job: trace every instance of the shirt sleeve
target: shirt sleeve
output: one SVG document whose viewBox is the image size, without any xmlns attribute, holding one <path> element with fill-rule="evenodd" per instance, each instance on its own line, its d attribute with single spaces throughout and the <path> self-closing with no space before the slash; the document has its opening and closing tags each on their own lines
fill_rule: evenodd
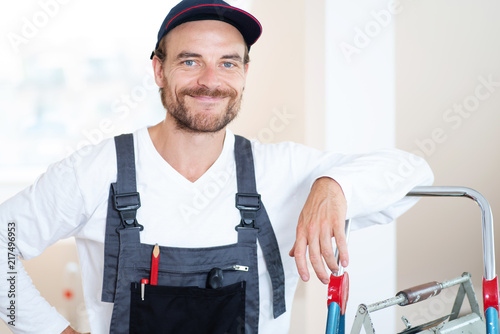
<svg viewBox="0 0 500 334">
<path fill-rule="evenodd" d="M 417 186 L 431 185 L 434 179 L 432 171 L 425 160 L 415 155 L 396 149 L 385 149 L 366 154 L 346 155 L 335 159 L 334 166 L 328 165 L 328 159 L 324 160 L 319 167 L 316 179 L 320 177 L 329 177 L 339 182 L 347 201 L 347 218 L 353 218 L 353 229 L 363 228 L 375 224 L 389 223 L 406 211 L 419 200 L 414 197 L 405 197 L 410 190 Z"/>
<path fill-rule="evenodd" d="M 69 324 L 37 291 L 28 275 L 25 271 L 19 258 L 30 259 L 42 253 L 46 248 L 60 239 L 68 237 L 76 233 L 86 219 L 83 199 L 80 192 L 71 156 L 62 161 L 49 167 L 46 173 L 39 177 L 34 184 L 0 205 L 0 245 L 1 249 L 0 264 L 2 272 L 8 277 L 0 279 L 0 316 L 7 324 L 14 320 L 15 326 L 9 324 L 9 328 L 15 333 L 61 333 Z M 14 303 L 15 311 L 9 310 L 8 306 Z M 15 262 L 8 262 L 9 258 L 13 258 Z"/>
</svg>

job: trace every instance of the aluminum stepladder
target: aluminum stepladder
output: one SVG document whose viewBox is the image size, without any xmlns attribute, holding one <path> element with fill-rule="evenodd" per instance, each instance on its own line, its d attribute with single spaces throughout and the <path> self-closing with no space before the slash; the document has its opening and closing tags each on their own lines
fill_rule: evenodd
<svg viewBox="0 0 500 334">
<path fill-rule="evenodd" d="M 370 317 L 370 313 L 395 305 L 403 306 L 413 304 L 435 296 L 442 290 L 460 284 L 451 314 L 431 322 L 414 327 L 407 323 L 407 329 L 399 334 L 426 333 L 442 334 L 475 333 L 499 334 L 499 304 L 498 281 L 495 269 L 494 236 L 493 231 L 493 218 L 489 203 L 481 194 L 473 189 L 461 187 L 443 187 L 430 186 L 415 188 L 406 195 L 413 197 L 465 197 L 473 200 L 479 205 L 482 215 L 483 261 L 484 266 L 483 287 L 484 320 L 480 311 L 470 279 L 470 274 L 465 273 L 460 277 L 442 283 L 432 282 L 401 291 L 395 297 L 370 305 L 360 304 L 350 334 L 360 334 L 363 327 L 367 334 L 374 334 L 375 330 Z M 328 313 L 326 334 L 345 334 L 345 311 L 349 287 L 347 274 L 339 264 L 339 273 L 331 275 L 328 290 Z M 459 312 L 466 295 L 473 312 L 459 318 Z M 349 236 L 350 223 L 346 222 L 346 238 Z"/>
</svg>

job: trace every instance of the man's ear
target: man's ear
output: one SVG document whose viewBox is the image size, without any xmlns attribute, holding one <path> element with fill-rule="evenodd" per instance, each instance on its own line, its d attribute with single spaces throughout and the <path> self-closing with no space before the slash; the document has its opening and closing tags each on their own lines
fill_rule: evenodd
<svg viewBox="0 0 500 334">
<path fill-rule="evenodd" d="M 248 63 L 244 65 L 244 71 L 245 79 L 246 81 L 246 77 L 248 73 L 249 67 L 249 63 Z"/>
<path fill-rule="evenodd" d="M 164 82 L 163 77 L 164 79 L 163 70 L 163 64 L 161 60 L 156 56 L 154 56 L 152 62 L 152 64 L 154 72 L 155 81 L 157 85 L 161 88 L 164 86 Z"/>
</svg>

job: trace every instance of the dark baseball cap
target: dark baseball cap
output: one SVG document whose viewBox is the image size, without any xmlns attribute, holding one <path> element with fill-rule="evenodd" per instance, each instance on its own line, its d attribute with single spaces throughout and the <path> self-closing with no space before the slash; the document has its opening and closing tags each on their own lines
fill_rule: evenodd
<svg viewBox="0 0 500 334">
<path fill-rule="evenodd" d="M 170 31 L 181 24 L 192 21 L 209 20 L 219 20 L 231 24 L 240 31 L 249 49 L 258 39 L 263 31 L 260 22 L 254 16 L 243 10 L 230 5 L 224 1 L 220 0 L 183 0 L 171 9 L 169 13 L 163 22 L 159 31 L 155 50 L 157 49 L 162 38 Z M 150 58 L 152 59 L 154 55 L 154 50 Z"/>
</svg>

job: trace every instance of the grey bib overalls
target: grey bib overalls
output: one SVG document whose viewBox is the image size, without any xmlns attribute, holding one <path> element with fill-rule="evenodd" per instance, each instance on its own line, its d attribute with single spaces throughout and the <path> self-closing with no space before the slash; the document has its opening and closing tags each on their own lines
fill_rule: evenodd
<svg viewBox="0 0 500 334">
<path fill-rule="evenodd" d="M 273 311 L 275 319 L 285 312 L 285 293 L 283 268 L 277 241 L 266 211 L 257 193 L 251 143 L 240 135 L 235 137 L 235 156 L 238 191 L 236 195 L 236 206 L 240 211 L 242 219 L 236 227 L 238 238 L 237 244 L 206 248 L 177 248 L 160 246 L 158 285 L 145 285 L 143 301 L 141 291 L 141 279 L 149 278 L 153 245 L 140 243 L 140 231 L 148 227 L 147 222 L 136 222 L 136 212 L 140 205 L 140 198 L 136 188 L 135 159 L 132 134 L 115 137 L 118 173 L 116 183 L 111 184 L 106 227 L 102 302 L 114 302 L 110 333 L 156 333 L 181 334 L 198 333 L 231 334 L 253 334 L 258 332 L 259 314 L 259 285 L 257 261 L 257 238 L 262 249 L 272 284 L 273 296 Z M 222 286 L 210 287 L 206 280 L 215 268 L 220 273 Z"/>
</svg>

